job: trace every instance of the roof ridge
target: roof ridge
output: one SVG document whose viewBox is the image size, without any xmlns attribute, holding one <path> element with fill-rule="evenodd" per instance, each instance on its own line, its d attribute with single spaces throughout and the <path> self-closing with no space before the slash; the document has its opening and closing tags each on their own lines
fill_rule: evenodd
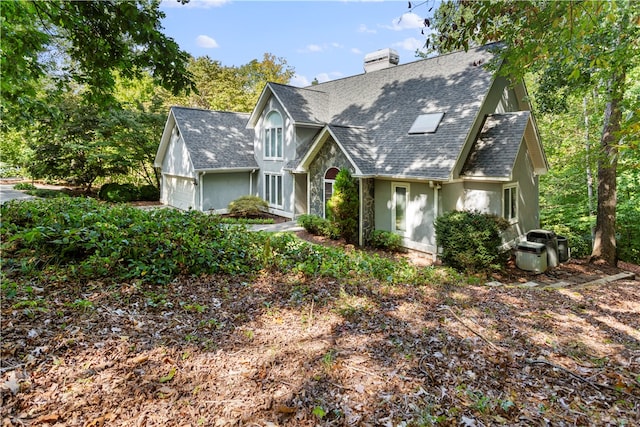
<svg viewBox="0 0 640 427">
<path fill-rule="evenodd" d="M 196 107 L 190 107 L 174 105 L 169 108 L 172 109 L 180 109 L 185 110 L 198 111 L 216 113 L 238 114 L 245 115 L 249 115 L 252 113 L 246 112 L 237 112 L 233 111 L 221 110 L 208 109 Z"/>
</svg>

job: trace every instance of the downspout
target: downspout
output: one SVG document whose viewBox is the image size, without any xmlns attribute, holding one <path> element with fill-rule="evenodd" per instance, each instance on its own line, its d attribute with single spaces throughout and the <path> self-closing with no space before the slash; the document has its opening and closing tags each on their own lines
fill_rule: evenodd
<svg viewBox="0 0 640 427">
<path fill-rule="evenodd" d="M 250 188 L 249 194 L 252 195 L 253 195 L 253 175 L 256 171 L 256 169 L 254 169 L 250 172 L 249 179 L 249 190 Z"/>
<path fill-rule="evenodd" d="M 200 172 L 198 175 L 198 181 L 197 185 L 199 186 L 199 209 L 202 213 L 203 209 L 203 199 L 204 195 L 203 186 L 203 179 L 206 172 Z"/>
<path fill-rule="evenodd" d="M 441 189 L 441 185 L 438 183 L 434 183 L 430 180 L 430 184 L 433 188 L 433 192 L 434 202 L 433 204 L 434 208 L 433 215 L 434 233 L 435 231 L 435 221 L 437 220 L 439 213 L 439 190 Z M 438 246 L 436 241 L 434 241 L 435 248 L 435 252 L 433 255 L 433 259 L 434 263 L 437 259 L 438 253 Z M 434 237 L 435 239 L 435 232 Z"/>
<path fill-rule="evenodd" d="M 359 246 L 364 246 L 364 229 L 363 231 L 364 224 L 363 217 L 364 219 L 363 187 L 363 179 L 359 177 Z"/>
</svg>

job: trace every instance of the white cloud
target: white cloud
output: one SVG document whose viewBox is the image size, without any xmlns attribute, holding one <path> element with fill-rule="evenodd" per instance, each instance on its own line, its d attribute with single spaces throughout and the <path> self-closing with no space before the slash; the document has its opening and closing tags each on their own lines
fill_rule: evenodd
<svg viewBox="0 0 640 427">
<path fill-rule="evenodd" d="M 206 48 L 211 48 L 211 49 L 219 47 L 218 43 L 212 38 L 208 36 L 204 35 L 199 35 L 196 39 L 196 43 L 199 47 Z"/>
<path fill-rule="evenodd" d="M 358 32 L 363 33 L 370 33 L 375 34 L 376 32 L 376 30 L 368 28 L 365 24 L 360 24 L 360 26 L 358 28 Z"/>
<path fill-rule="evenodd" d="M 421 40 L 416 38 L 407 38 L 400 42 L 394 43 L 392 47 L 413 52 L 424 47 L 425 40 Z"/>
<path fill-rule="evenodd" d="M 340 78 L 344 75 L 343 74 L 339 72 L 332 72 L 328 73 L 321 73 L 317 75 L 316 74 L 316 79 L 321 83 L 331 80 L 335 79 Z"/>
<path fill-rule="evenodd" d="M 310 53 L 321 52 L 325 50 L 323 46 L 315 44 L 310 44 L 305 47 L 305 48 L 297 50 L 299 51 L 297 52 L 304 53 Z"/>
<path fill-rule="evenodd" d="M 362 53 L 362 51 L 360 49 L 356 48 L 352 48 L 350 49 L 351 53 L 358 55 L 361 55 Z"/>
<path fill-rule="evenodd" d="M 197 8 L 202 9 L 207 9 L 221 6 L 225 4 L 230 2 L 230 0 L 190 0 L 188 3 L 184 4 L 177 0 L 163 0 L 161 4 L 163 7 L 172 8 L 176 8 L 180 7 L 193 9 Z"/>
<path fill-rule="evenodd" d="M 293 86 L 300 87 L 305 87 L 311 85 L 311 83 L 307 77 L 301 75 L 295 74 L 291 79 L 289 84 Z"/>
<path fill-rule="evenodd" d="M 396 31 L 400 31 L 404 30 L 421 28 L 424 27 L 424 19 L 418 15 L 414 13 L 409 12 L 404 14 L 398 18 L 397 18 L 392 21 L 392 25 L 388 26 L 382 26 L 385 28 Z"/>
</svg>

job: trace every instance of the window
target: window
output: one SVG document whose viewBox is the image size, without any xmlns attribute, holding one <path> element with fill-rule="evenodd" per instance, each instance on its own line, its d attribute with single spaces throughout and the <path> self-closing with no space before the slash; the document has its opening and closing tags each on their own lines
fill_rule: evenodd
<svg viewBox="0 0 640 427">
<path fill-rule="evenodd" d="M 415 120 L 409 131 L 409 134 L 416 134 L 435 133 L 444 115 L 443 111 L 438 113 L 432 113 L 419 115 Z"/>
<path fill-rule="evenodd" d="M 333 190 L 336 176 L 339 172 L 339 168 L 332 167 L 327 170 L 324 177 L 324 195 L 325 219 L 327 216 L 327 204 L 333 194 Z"/>
<path fill-rule="evenodd" d="M 264 138 L 264 157 L 267 159 L 279 159 L 283 157 L 283 121 L 281 115 L 275 111 L 270 112 L 265 119 Z"/>
<path fill-rule="evenodd" d="M 276 174 L 265 174 L 265 190 L 264 192 L 265 196 L 265 200 L 272 206 L 281 207 L 283 198 L 282 193 L 282 175 Z"/>
<path fill-rule="evenodd" d="M 517 219 L 517 212 L 518 192 L 517 185 L 512 184 L 508 186 L 503 187 L 503 217 L 511 222 L 515 222 Z"/>
<path fill-rule="evenodd" d="M 409 190 L 408 185 L 393 184 L 392 189 L 393 192 L 392 197 L 393 201 L 392 214 L 393 229 L 394 231 L 403 235 L 407 233 L 407 203 L 409 199 Z"/>
</svg>

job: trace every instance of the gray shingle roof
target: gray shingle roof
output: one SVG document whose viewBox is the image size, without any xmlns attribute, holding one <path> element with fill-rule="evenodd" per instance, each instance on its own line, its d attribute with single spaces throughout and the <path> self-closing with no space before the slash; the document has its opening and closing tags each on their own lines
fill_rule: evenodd
<svg viewBox="0 0 640 427">
<path fill-rule="evenodd" d="M 472 147 L 461 174 L 468 177 L 495 177 L 506 178 L 510 177 L 512 172 L 530 114 L 527 110 L 513 113 L 495 114 L 487 116 L 482 129 Z"/>
<path fill-rule="evenodd" d="M 445 180 L 449 178 L 493 80 L 493 74 L 477 64 L 487 62 L 493 57 L 486 46 L 465 52 L 458 52 L 324 83 L 304 89 L 295 89 L 288 92 L 295 100 L 295 109 L 301 112 L 301 121 L 315 120 L 337 126 L 366 129 L 369 148 L 363 151 L 363 139 L 355 145 L 342 143 L 358 149 L 351 156 L 356 161 L 357 156 L 374 156 L 360 159 L 365 163 L 369 163 L 371 173 L 380 176 L 399 176 Z M 422 113 L 444 112 L 445 116 L 435 133 L 415 135 L 409 135 L 408 131 L 417 116 Z M 280 95 L 277 88 L 281 101 L 286 103 L 289 98 Z M 290 111 L 294 110 L 293 106 L 284 106 Z"/>
<path fill-rule="evenodd" d="M 178 107 L 171 107 L 171 109 L 192 161 L 195 169 L 200 170 L 245 168 L 258 168 L 254 155 L 253 146 L 253 131 L 245 128 L 250 114 L 244 113 L 225 112 Z"/>
</svg>

